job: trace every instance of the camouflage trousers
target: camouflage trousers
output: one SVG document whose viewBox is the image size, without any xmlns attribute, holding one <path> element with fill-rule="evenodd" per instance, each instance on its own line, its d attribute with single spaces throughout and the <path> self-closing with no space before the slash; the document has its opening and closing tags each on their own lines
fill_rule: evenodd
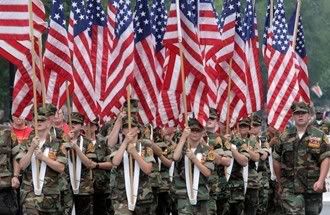
<svg viewBox="0 0 330 215">
<path fill-rule="evenodd" d="M 261 187 L 259 190 L 259 201 L 257 209 L 257 215 L 264 215 L 268 214 L 268 207 L 269 191 L 269 187 Z"/>
<path fill-rule="evenodd" d="M 242 181 L 243 180 L 237 181 L 236 181 L 232 180 L 234 181 L 229 181 L 228 185 L 230 192 L 230 196 L 225 206 L 229 210 L 228 214 L 241 215 L 244 210 L 244 199 L 245 201 L 244 192 L 244 185 Z"/>
<path fill-rule="evenodd" d="M 245 215 L 256 215 L 259 202 L 259 190 L 257 189 L 247 188 L 247 190 L 245 196 L 245 203 L 244 209 Z"/>
<path fill-rule="evenodd" d="M 93 213 L 93 195 L 75 195 L 73 196 L 75 208 L 76 214 L 83 215 L 92 215 Z"/>
<path fill-rule="evenodd" d="M 21 191 L 21 197 L 22 213 L 25 215 L 54 215 L 58 215 L 62 214 L 61 207 L 60 194 L 48 195 L 43 194 L 39 196 L 36 196 L 33 191 L 25 192 L 26 191 Z"/>
<path fill-rule="evenodd" d="M 101 215 L 113 215 L 114 213 L 111 201 L 110 194 L 108 193 L 94 193 L 94 198 L 93 202 L 94 206 L 94 214 Z"/>
<path fill-rule="evenodd" d="M 122 201 L 115 199 L 117 200 L 112 200 L 113 204 L 114 211 L 114 215 L 152 215 L 156 214 L 156 210 L 157 204 L 156 206 L 153 202 L 143 203 L 142 203 L 138 201 L 135 207 L 135 211 L 131 211 L 128 209 L 128 205 L 127 200 L 122 200 Z"/>
<path fill-rule="evenodd" d="M 0 214 L 9 215 L 15 215 L 18 209 L 17 199 L 16 197 L 16 193 L 13 189 L 9 188 L 0 188 Z"/>
<path fill-rule="evenodd" d="M 210 198 L 209 200 L 199 200 L 196 205 L 191 205 L 188 198 L 183 199 L 179 198 L 181 199 L 177 199 L 177 206 L 178 214 L 181 215 L 211 215 L 215 214 L 213 209 L 213 211 L 212 212 L 212 208 L 208 207 L 216 204 L 214 200 L 215 199 Z"/>
<path fill-rule="evenodd" d="M 319 215 L 322 209 L 322 193 L 314 193 L 296 194 L 291 192 L 284 188 L 281 197 L 283 213 L 285 214 L 292 215 L 306 215 L 304 214 L 313 215 Z"/>
</svg>

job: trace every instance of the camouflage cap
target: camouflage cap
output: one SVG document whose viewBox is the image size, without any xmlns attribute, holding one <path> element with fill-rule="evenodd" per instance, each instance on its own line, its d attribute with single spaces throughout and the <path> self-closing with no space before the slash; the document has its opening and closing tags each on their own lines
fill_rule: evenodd
<svg viewBox="0 0 330 215">
<path fill-rule="evenodd" d="M 139 127 L 139 124 L 137 119 L 136 118 L 136 117 L 131 116 L 131 127 Z M 127 128 L 128 127 L 129 119 L 128 121 L 128 116 L 124 116 L 126 117 L 123 117 L 122 122 L 122 126 L 123 128 Z"/>
<path fill-rule="evenodd" d="M 252 120 L 251 124 L 254 126 L 261 126 L 262 122 L 262 118 L 257 114 L 256 113 L 252 115 L 251 118 L 251 122 Z"/>
<path fill-rule="evenodd" d="M 195 128 L 204 129 L 204 128 L 200 122 L 195 118 L 190 118 L 188 121 L 188 126 L 191 128 Z"/>
<path fill-rule="evenodd" d="M 248 117 L 246 117 L 242 119 L 239 121 L 239 126 L 250 126 L 251 124 L 251 119 Z"/>
<path fill-rule="evenodd" d="M 213 108 L 209 108 L 209 118 L 217 119 L 218 117 L 217 110 Z"/>
<path fill-rule="evenodd" d="M 321 107 L 316 107 L 315 109 L 315 113 L 318 114 L 323 114 L 324 112 L 323 108 Z"/>
<path fill-rule="evenodd" d="M 93 125 L 94 125 L 98 126 L 99 124 L 99 118 L 97 117 L 90 123 Z"/>
<path fill-rule="evenodd" d="M 295 113 L 301 112 L 305 113 L 309 113 L 310 111 L 310 107 L 307 103 L 303 102 L 295 102 L 297 103 L 293 103 L 291 107 L 292 112 Z"/>
<path fill-rule="evenodd" d="M 81 114 L 77 112 L 72 112 L 71 115 L 71 122 L 77 124 L 83 124 L 84 122 L 84 116 Z"/>
<path fill-rule="evenodd" d="M 46 108 L 42 107 L 39 107 L 37 110 L 37 120 L 40 121 L 46 121 L 47 119 L 47 112 Z"/>
<path fill-rule="evenodd" d="M 47 118 L 49 116 L 53 116 L 55 115 L 57 110 L 56 106 L 52 105 L 54 104 L 48 103 L 46 105 L 45 103 L 46 114 Z"/>
<path fill-rule="evenodd" d="M 133 113 L 137 113 L 139 111 L 138 108 L 139 104 L 139 100 L 137 99 L 130 99 L 131 107 L 131 112 Z M 126 100 L 124 104 L 123 103 L 124 109 L 124 111 L 128 112 L 127 111 L 128 103 Z"/>
</svg>

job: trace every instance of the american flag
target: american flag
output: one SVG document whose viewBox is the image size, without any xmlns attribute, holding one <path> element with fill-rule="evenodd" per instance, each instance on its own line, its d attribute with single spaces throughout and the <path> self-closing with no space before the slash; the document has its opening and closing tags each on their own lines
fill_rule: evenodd
<svg viewBox="0 0 330 215">
<path fill-rule="evenodd" d="M 30 40 L 30 34 L 29 36 L 30 31 L 29 24 L 29 13 L 28 8 L 29 0 L 0 0 L 0 40 Z M 39 38 L 45 30 L 47 26 L 45 22 L 45 12 L 43 3 L 39 0 L 31 0 L 32 2 L 33 19 L 34 27 L 34 36 Z"/>
<path fill-rule="evenodd" d="M 72 94 L 73 90 L 73 81 L 72 72 L 70 51 L 68 45 L 68 41 L 66 27 L 66 23 L 64 17 L 64 9 L 62 0 L 53 1 L 52 11 L 50 19 L 50 28 L 48 32 L 48 36 L 45 47 L 44 60 L 45 79 L 47 92 L 46 97 L 46 102 L 51 103 L 55 105 L 59 108 L 63 106 L 67 100 L 66 89 L 68 85 L 70 94 Z"/>
<path fill-rule="evenodd" d="M 139 113 L 141 119 L 144 124 L 153 123 L 158 108 L 157 99 L 159 92 L 158 86 L 161 86 L 161 82 L 158 77 L 156 72 L 154 42 L 154 38 L 152 34 L 152 23 L 151 23 L 147 0 L 137 0 L 135 8 L 134 24 L 135 34 L 135 51 L 134 55 L 135 63 L 134 76 L 134 80 L 132 85 L 135 93 L 140 102 L 141 106 Z"/>
<path fill-rule="evenodd" d="M 179 99 L 182 93 L 183 87 L 185 87 L 187 91 L 187 106 L 195 113 L 195 117 L 204 125 L 208 117 L 209 110 L 208 107 L 208 98 L 207 100 L 208 89 L 203 62 L 202 54 L 197 33 L 197 1 L 192 1 L 182 0 L 177 2 L 179 5 L 179 10 L 177 15 L 176 1 L 172 1 L 170 9 L 166 32 L 164 38 L 164 44 L 168 49 L 167 58 L 165 62 L 165 72 L 166 70 L 161 96 L 163 96 L 164 109 L 159 112 L 165 116 L 161 118 L 166 118 L 174 121 L 178 120 L 183 111 L 180 100 Z M 186 79 L 185 86 L 182 85 L 180 66 L 179 33 L 182 32 L 182 52 L 184 57 L 183 61 Z M 178 24 L 178 20 L 181 24 L 180 28 Z"/>
<path fill-rule="evenodd" d="M 255 6 L 251 0 L 247 0 L 247 4 L 246 5 L 244 22 L 243 33 L 245 44 L 245 56 L 246 66 L 245 70 L 246 78 L 247 91 L 246 102 L 247 113 L 250 114 L 257 111 L 261 110 L 263 103 L 263 83 L 260 65 L 259 64 L 259 48 L 257 24 L 256 11 Z"/>
<path fill-rule="evenodd" d="M 223 44 L 221 39 L 221 35 L 219 29 L 219 20 L 217 16 L 216 9 L 215 11 L 213 0 L 199 0 L 198 11 L 199 11 L 198 22 L 198 34 L 200 41 L 203 57 L 206 74 L 207 82 L 210 90 L 208 94 L 209 104 L 210 107 L 216 108 L 217 96 L 220 79 L 219 81 L 219 73 L 216 69 L 216 59 L 214 55 L 209 55 L 208 53 L 209 51 L 213 52 L 212 48 L 213 49 L 219 47 Z M 222 50 L 220 47 L 220 51 Z"/>
<path fill-rule="evenodd" d="M 102 110 L 102 117 L 109 116 L 115 116 L 118 112 L 122 105 L 125 100 L 127 86 L 131 83 L 133 79 L 134 61 L 134 32 L 132 18 L 132 13 L 130 9 L 130 0 L 113 0 L 113 7 L 116 9 L 114 13 L 115 15 L 115 29 L 109 31 L 114 33 L 115 37 L 113 43 L 113 47 L 109 57 L 109 68 L 108 73 L 106 76 L 106 83 L 105 90 L 102 94 L 102 99 L 104 99 L 104 104 Z"/>
<path fill-rule="evenodd" d="M 15 77 L 13 93 L 12 115 L 22 118 L 31 117 L 30 110 L 32 106 L 33 93 L 32 88 L 32 50 L 30 38 L 28 3 L 28 0 L 12 1 L 1 0 L 0 5 L 0 56 L 6 59 L 18 67 Z M 45 11 L 42 1 L 34 0 L 32 6 L 34 26 L 34 36 L 38 38 L 34 39 L 36 41 L 46 29 L 47 25 L 45 21 Z M 38 54 L 39 47 L 35 41 L 35 46 L 33 47 L 36 54 L 35 59 L 37 76 L 39 75 L 39 67 L 42 63 Z M 37 90 L 40 90 L 40 82 L 37 77 L 36 86 Z"/>
<path fill-rule="evenodd" d="M 218 71 L 220 71 L 220 75 L 222 81 L 219 86 L 217 104 L 217 109 L 220 113 L 220 121 L 224 123 L 227 119 L 227 115 L 229 118 L 230 126 L 232 126 L 242 117 L 247 114 L 246 107 L 246 94 L 247 90 L 246 83 L 246 77 L 245 70 L 246 72 L 245 57 L 245 45 L 243 27 L 241 19 L 240 7 L 241 5 L 238 0 L 233 1 L 229 0 L 224 6 L 222 16 L 226 17 L 221 17 L 222 22 L 228 19 L 226 16 L 231 16 L 235 13 L 234 28 L 232 25 L 226 25 L 222 24 L 219 26 L 225 26 L 220 30 L 224 34 L 233 30 L 228 27 L 231 26 L 234 30 L 234 37 L 232 54 L 232 58 L 222 62 L 217 66 Z M 231 79 L 231 88 L 228 95 L 229 79 Z M 229 103 L 229 111 L 228 108 L 228 101 Z M 232 63 L 230 68 L 230 62 Z M 230 47 L 232 45 L 227 45 Z"/>
<path fill-rule="evenodd" d="M 317 83 L 311 87 L 311 89 L 319 98 L 322 97 L 323 93 L 321 88 L 320 87 L 318 83 Z"/>
<path fill-rule="evenodd" d="M 91 57 L 92 69 L 94 77 L 94 81 L 96 101 L 98 105 L 99 112 L 101 108 L 101 98 L 102 92 L 105 88 L 105 78 L 107 74 L 108 64 L 108 60 L 110 52 L 109 45 L 109 35 L 107 25 L 107 17 L 104 11 L 100 0 L 88 0 L 87 5 L 86 14 L 87 14 L 89 34 L 91 38 L 92 42 L 91 51 Z"/>
<path fill-rule="evenodd" d="M 271 38 L 272 40 L 272 32 L 271 25 L 273 20 L 269 20 L 271 19 L 270 14 L 273 11 L 274 12 L 275 9 L 274 6 L 272 11 L 271 10 L 271 1 L 273 0 L 268 0 L 267 3 L 266 15 L 265 22 L 263 38 L 262 51 L 262 52 L 264 59 L 265 64 L 268 66 L 270 56 L 270 52 L 268 48 L 270 47 L 272 43 Z"/>
<path fill-rule="evenodd" d="M 311 102 L 310 101 L 309 82 L 309 77 L 307 65 L 308 58 L 307 57 L 305 44 L 303 27 L 301 14 L 299 17 L 298 24 L 296 42 L 296 47 L 295 47 L 297 62 L 298 77 L 299 85 L 299 91 L 300 99 L 307 103 Z M 294 28 L 295 23 L 295 19 L 297 10 L 295 10 L 295 11 L 292 15 L 289 22 L 289 35 L 292 37 L 291 42 L 293 39 Z"/>
<path fill-rule="evenodd" d="M 114 1 L 118 1 L 116 0 L 109 0 L 107 6 L 107 24 L 109 36 L 108 41 L 109 39 L 109 43 L 110 53 L 113 49 L 113 43 L 115 39 L 115 35 L 116 17 L 116 13 L 117 9 L 115 8 Z"/>
<path fill-rule="evenodd" d="M 280 130 L 284 130 L 290 117 L 290 108 L 292 104 L 296 99 L 299 94 L 299 87 L 297 75 L 295 53 L 290 43 L 288 33 L 288 26 L 286 22 L 284 6 L 283 0 L 278 0 L 276 10 L 274 14 L 272 46 L 270 47 L 270 61 L 268 67 L 268 92 L 267 97 L 268 119 L 268 124 L 276 129 Z"/>
<path fill-rule="evenodd" d="M 97 108 L 95 92 L 94 76 L 91 61 L 90 51 L 91 49 L 91 39 L 89 35 L 88 25 L 88 21 L 85 10 L 85 4 L 83 0 L 76 0 L 72 2 L 72 6 L 71 11 L 73 14 L 73 47 L 73 69 L 74 85 L 75 85 L 73 97 L 73 110 L 82 113 L 88 120 L 93 121 L 96 117 L 98 108 Z"/>
<path fill-rule="evenodd" d="M 163 40 L 166 28 L 167 20 L 167 13 L 164 0 L 153 0 L 153 3 L 151 7 L 150 16 L 152 24 L 152 33 L 155 39 L 155 61 L 156 77 L 157 83 L 161 84 L 157 86 L 159 91 L 160 91 L 162 86 L 164 73 L 164 65 L 166 53 L 166 50 L 163 44 Z M 166 122 L 162 122 L 162 120 L 159 114 L 159 107 L 156 114 L 156 125 L 162 125 Z M 158 107 L 162 105 L 162 109 L 164 109 L 163 104 L 162 97 L 158 95 Z"/>
</svg>

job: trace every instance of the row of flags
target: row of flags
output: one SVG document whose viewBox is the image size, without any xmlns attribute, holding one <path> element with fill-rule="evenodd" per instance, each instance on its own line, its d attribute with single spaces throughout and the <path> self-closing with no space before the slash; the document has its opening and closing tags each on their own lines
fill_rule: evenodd
<svg viewBox="0 0 330 215">
<path fill-rule="evenodd" d="M 139 116 L 144 123 L 150 123 L 156 126 L 174 126 L 182 121 L 184 112 L 183 101 L 184 91 L 186 94 L 188 111 L 193 113 L 198 120 L 204 124 L 208 118 L 209 107 L 216 108 L 220 114 L 220 120 L 224 123 L 229 119 L 231 127 L 242 117 L 265 108 L 268 113 L 268 123 L 276 129 L 284 129 L 290 117 L 290 107 L 292 102 L 300 100 L 310 102 L 306 53 L 302 21 L 300 16 L 295 51 L 292 46 L 292 38 L 296 11 L 287 25 L 286 21 L 283 0 L 278 0 L 271 11 L 271 0 L 268 3 L 262 52 L 268 72 L 267 106 L 264 105 L 264 85 L 260 65 L 256 10 L 254 0 L 246 0 L 243 13 L 240 0 L 225 0 L 219 16 L 212 0 L 173 0 L 167 12 L 164 0 L 154 0 L 149 7 L 148 0 L 136 0 L 134 14 L 131 10 L 130 0 L 110 0 L 105 11 L 100 0 L 73 0 L 67 26 L 62 0 L 54 0 L 50 20 L 44 54 L 38 51 L 40 43 L 35 43 L 36 56 L 31 55 L 28 2 L 32 1 L 35 40 L 40 42 L 42 34 L 46 32 L 45 11 L 41 0 L 0 0 L 0 55 L 18 67 L 15 79 L 13 98 L 13 114 L 24 118 L 29 116 L 33 98 L 32 89 L 31 70 L 32 60 L 36 61 L 38 78 L 37 87 L 41 96 L 41 71 L 45 71 L 46 101 L 61 107 L 65 104 L 68 94 L 72 99 L 73 109 L 82 113 L 91 121 L 99 116 L 103 121 L 116 116 L 126 99 L 128 86 L 133 97 L 139 99 L 141 106 Z"/>
</svg>

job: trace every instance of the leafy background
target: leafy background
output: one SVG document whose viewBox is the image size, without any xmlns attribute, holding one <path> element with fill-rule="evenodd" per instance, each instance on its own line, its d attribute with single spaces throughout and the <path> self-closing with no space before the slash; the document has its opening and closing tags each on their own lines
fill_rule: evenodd
<svg viewBox="0 0 330 215">
<path fill-rule="evenodd" d="M 330 79 L 330 42 L 329 44 L 330 24 L 330 4 L 330 0 L 302 0 L 302 8 L 301 12 L 303 20 L 305 38 L 305 42 L 309 59 L 308 66 L 310 78 L 310 86 L 318 82 L 324 94 L 319 100 L 312 92 L 311 94 L 313 101 L 318 105 L 329 105 L 330 101 L 330 86 L 328 83 Z M 11 96 L 13 77 L 14 73 L 10 73 L 8 62 L 0 58 L 0 109 L 4 109 L 8 118 L 10 112 Z M 267 0 L 255 0 L 256 2 L 258 20 L 259 36 L 262 39 L 263 28 L 265 16 Z M 284 0 L 285 4 L 287 21 L 295 8 L 296 0 Z M 71 0 L 63 0 L 64 4 L 66 16 L 68 19 L 71 2 Z M 52 0 L 43 0 L 48 15 L 50 13 Z M 223 1 L 224 0 L 214 0 L 216 9 L 220 13 Z M 262 59 L 260 59 L 263 70 L 264 80 L 266 83 L 267 72 L 263 63 Z M 107 0 L 102 0 L 105 7 L 107 3 Z M 132 0 L 132 8 L 134 8 L 135 0 Z M 165 0 L 169 8 L 170 0 Z M 241 0 L 244 8 L 245 1 Z M 153 0 L 149 0 L 150 4 Z"/>
</svg>

